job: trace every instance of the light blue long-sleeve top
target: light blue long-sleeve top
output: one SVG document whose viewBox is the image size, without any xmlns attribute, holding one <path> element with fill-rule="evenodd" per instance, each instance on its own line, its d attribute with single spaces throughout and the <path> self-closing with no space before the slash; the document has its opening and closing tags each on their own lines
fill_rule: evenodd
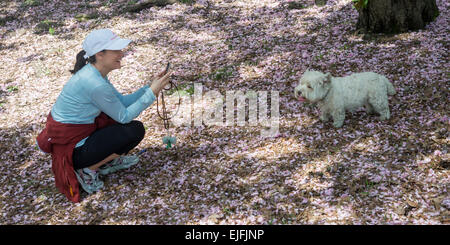
<svg viewBox="0 0 450 245">
<path fill-rule="evenodd" d="M 146 85 L 130 95 L 123 95 L 116 90 L 107 77 L 103 77 L 99 71 L 92 64 L 86 64 L 83 68 L 73 75 L 69 81 L 65 84 L 52 109 L 51 114 L 54 120 L 61 123 L 80 124 L 89 124 L 94 123 L 96 117 L 103 112 L 119 123 L 128 123 L 138 116 L 144 110 L 154 102 L 156 98 L 149 86 Z M 82 146 L 88 137 L 77 143 L 76 147 Z"/>
</svg>

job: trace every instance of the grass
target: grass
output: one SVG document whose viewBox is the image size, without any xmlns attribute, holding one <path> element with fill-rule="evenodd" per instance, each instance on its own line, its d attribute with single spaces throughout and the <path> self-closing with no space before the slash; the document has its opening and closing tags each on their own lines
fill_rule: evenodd
<svg viewBox="0 0 450 245">
<path fill-rule="evenodd" d="M 54 35 L 56 32 L 56 28 L 62 26 L 62 24 L 56 21 L 52 21 L 47 19 L 45 20 L 40 22 L 35 28 L 34 33 L 37 34 L 43 34 L 47 32 L 52 35 Z"/>
<path fill-rule="evenodd" d="M 227 66 L 218 69 L 210 75 L 210 78 L 217 81 L 225 80 L 230 77 L 231 77 L 232 73 L 232 71 L 231 67 L 227 67 Z"/>
<path fill-rule="evenodd" d="M 289 2 L 287 7 L 289 8 L 287 9 L 303 9 L 307 7 L 302 4 L 298 2 L 292 1 L 294 2 Z"/>
<path fill-rule="evenodd" d="M 194 0 L 179 0 L 180 3 L 189 4 L 195 3 L 194 2 Z"/>
<path fill-rule="evenodd" d="M 90 14 L 79 14 L 75 16 L 75 19 L 80 22 L 89 21 L 87 20 L 95 19 L 99 17 L 99 14 L 97 13 L 92 13 Z"/>
<path fill-rule="evenodd" d="M 127 3 L 128 6 L 136 4 L 138 2 L 136 0 L 132 0 L 128 2 Z"/>
<path fill-rule="evenodd" d="M 17 86 L 15 86 L 9 85 L 11 86 L 7 86 L 8 93 L 9 92 L 17 92 L 19 90 Z"/>
<path fill-rule="evenodd" d="M 23 7 L 28 7 L 37 6 L 41 4 L 40 1 L 36 0 L 26 0 L 20 5 Z"/>
<path fill-rule="evenodd" d="M 376 184 L 377 183 L 372 182 L 367 179 L 365 179 L 364 182 L 365 187 L 365 191 L 361 192 L 361 194 L 365 195 L 369 195 L 370 191 Z"/>
<path fill-rule="evenodd" d="M 232 212 L 229 208 L 225 207 L 223 208 L 223 212 L 225 215 L 229 215 L 233 213 Z"/>
<path fill-rule="evenodd" d="M 194 88 L 193 84 L 185 83 L 187 84 L 182 84 L 178 86 L 178 90 L 174 88 L 168 91 L 167 90 L 167 95 L 171 95 L 177 92 L 178 92 L 180 96 L 189 96 L 194 94 Z"/>
</svg>

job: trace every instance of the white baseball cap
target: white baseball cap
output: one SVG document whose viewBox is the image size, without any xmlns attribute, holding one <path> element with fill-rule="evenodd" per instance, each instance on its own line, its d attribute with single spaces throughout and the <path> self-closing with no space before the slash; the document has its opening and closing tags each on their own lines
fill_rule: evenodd
<svg viewBox="0 0 450 245">
<path fill-rule="evenodd" d="M 121 39 L 109 29 L 98 29 L 100 30 L 95 30 L 88 34 L 83 42 L 82 47 L 85 52 L 84 58 L 88 58 L 103 50 L 120 50 L 126 47 L 131 41 L 127 39 Z"/>
</svg>

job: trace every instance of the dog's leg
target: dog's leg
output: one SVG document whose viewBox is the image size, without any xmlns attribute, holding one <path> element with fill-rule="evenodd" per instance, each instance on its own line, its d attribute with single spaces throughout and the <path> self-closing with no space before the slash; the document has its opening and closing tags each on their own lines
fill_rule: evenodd
<svg viewBox="0 0 450 245">
<path fill-rule="evenodd" d="M 380 94 L 379 92 L 378 96 L 376 95 L 372 96 L 374 97 L 369 97 L 369 102 L 370 104 L 376 112 L 380 115 L 379 119 L 381 120 L 385 120 L 390 118 L 390 112 L 388 102 L 387 94 Z"/>
<path fill-rule="evenodd" d="M 390 112 L 389 108 L 385 108 L 382 112 L 378 112 L 380 113 L 380 115 L 379 119 L 382 120 L 386 120 L 390 118 Z"/>
<path fill-rule="evenodd" d="M 321 111 L 320 120 L 323 122 L 327 122 L 329 119 L 329 114 L 327 110 L 323 110 Z"/>
<path fill-rule="evenodd" d="M 337 128 L 338 128 L 342 127 L 345 117 L 345 110 L 343 109 L 335 109 L 332 114 L 333 120 L 333 126 Z"/>
<path fill-rule="evenodd" d="M 366 103 L 365 106 L 366 112 L 369 114 L 375 114 L 375 110 L 373 108 L 370 104 L 371 103 Z"/>
</svg>

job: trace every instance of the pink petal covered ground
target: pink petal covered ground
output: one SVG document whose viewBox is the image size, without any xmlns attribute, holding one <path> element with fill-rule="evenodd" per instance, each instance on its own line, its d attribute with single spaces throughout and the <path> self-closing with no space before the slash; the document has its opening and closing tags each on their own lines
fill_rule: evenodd
<svg viewBox="0 0 450 245">
<path fill-rule="evenodd" d="M 147 9 L 135 14 L 118 14 L 128 0 L 83 2 L 51 1 L 36 1 L 35 5 L 9 1 L 0 2 L 0 193 L 0 224 L 447 224 L 449 220 L 449 184 L 448 155 L 449 134 L 448 95 L 449 1 L 437 0 L 440 16 L 423 30 L 396 35 L 378 35 L 366 36 L 356 33 L 354 28 L 358 13 L 351 7 L 351 0 L 329 0 L 325 6 L 314 5 L 314 1 L 300 1 L 306 8 L 290 9 L 287 1 L 263 0 L 247 0 L 237 1 L 219 0 L 199 1 L 195 4 L 178 4 Z M 135 40 L 121 70 L 112 72 L 109 77 L 119 91 L 128 93 L 143 85 L 170 60 L 174 72 L 173 79 L 180 84 L 203 83 L 203 91 L 255 90 L 280 92 L 280 136 L 266 139 L 259 139 L 260 127 L 179 127 L 172 131 L 177 137 L 177 147 L 167 151 L 161 141 L 164 134 L 162 121 L 157 117 L 155 104 L 139 116 L 147 128 L 146 137 L 134 152 L 149 147 L 136 167 L 107 176 L 104 180 L 105 188 L 73 205 L 55 189 L 49 156 L 36 150 L 33 140 L 44 126 L 46 116 L 68 78 L 84 37 L 96 28 L 110 28 L 122 37 Z M 382 123 L 362 110 L 348 114 L 343 128 L 336 129 L 319 121 L 315 107 L 294 100 L 293 90 L 302 74 L 307 68 L 330 72 L 335 76 L 344 76 L 353 72 L 372 71 L 385 75 L 396 86 L 397 94 L 390 98 L 392 119 Z M 80 13 L 91 17 L 82 19 Z"/>
</svg>

